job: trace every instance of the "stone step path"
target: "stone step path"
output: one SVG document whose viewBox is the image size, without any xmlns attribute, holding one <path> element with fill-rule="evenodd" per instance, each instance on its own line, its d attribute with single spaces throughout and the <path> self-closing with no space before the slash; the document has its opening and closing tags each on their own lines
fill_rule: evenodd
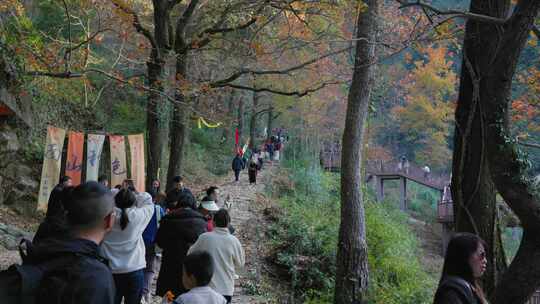
<svg viewBox="0 0 540 304">
<path fill-rule="evenodd" d="M 260 303 L 260 299 L 253 295 L 252 289 L 256 288 L 255 284 L 260 281 L 261 269 L 261 265 L 260 248 L 263 235 L 261 224 L 261 212 L 257 212 L 261 207 L 259 202 L 257 196 L 264 193 L 265 187 L 270 181 L 272 169 L 271 165 L 267 164 L 259 174 L 257 178 L 258 183 L 254 185 L 249 185 L 247 171 L 241 175 L 240 182 L 227 183 L 221 186 L 221 193 L 225 197 L 229 194 L 232 202 L 230 210 L 232 225 L 236 229 L 235 234 L 243 245 L 245 251 L 246 261 L 245 267 L 239 273 L 239 278 L 236 282 L 235 293 L 233 297 L 232 303 L 236 304 L 253 303 Z"/>
</svg>

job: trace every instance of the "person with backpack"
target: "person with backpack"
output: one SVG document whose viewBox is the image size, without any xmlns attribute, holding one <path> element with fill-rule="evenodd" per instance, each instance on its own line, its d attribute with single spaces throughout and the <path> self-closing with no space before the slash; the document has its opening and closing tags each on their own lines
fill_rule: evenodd
<svg viewBox="0 0 540 304">
<path fill-rule="evenodd" d="M 68 232 L 62 237 L 45 239 L 33 246 L 27 241 L 26 255 L 21 249 L 22 265 L 13 265 L 7 270 L 0 272 L 0 303 L 5 304 L 35 303 L 60 304 L 114 304 L 115 287 L 112 274 L 107 262 L 99 253 L 99 245 L 107 233 L 112 229 L 115 220 L 114 201 L 113 196 L 107 188 L 95 181 L 90 181 L 73 188 L 65 189 L 66 205 L 66 225 Z"/>
<path fill-rule="evenodd" d="M 486 244 L 481 238 L 474 234 L 468 233 L 458 233 L 449 242 L 445 257 L 442 274 L 434 299 L 434 304 L 488 304 L 479 281 L 486 269 L 487 264 L 486 253 Z"/>
<path fill-rule="evenodd" d="M 145 253 L 146 267 L 144 270 L 144 281 L 142 293 L 143 293 L 143 298 L 146 303 L 150 303 L 151 291 L 150 293 L 151 286 L 155 272 L 156 249 L 155 240 L 156 236 L 160 223 L 161 219 L 165 214 L 163 208 L 154 199 L 154 212 L 150 221 L 145 229 L 143 233 L 143 238 L 145 246 Z"/>
<path fill-rule="evenodd" d="M 206 232 L 207 224 L 206 218 L 196 210 L 196 200 L 191 196 L 183 196 L 177 204 L 172 206 L 171 211 L 162 218 L 156 237 L 156 242 L 159 247 L 163 249 L 162 256 L 162 261 L 157 281 L 156 295 L 163 297 L 170 291 L 177 296 L 187 291 L 181 282 L 182 270 L 182 265 L 185 257 L 190 246 L 196 241 L 200 234 Z"/>
<path fill-rule="evenodd" d="M 106 236 L 101 246 L 101 249 L 104 256 L 109 259 L 116 287 L 115 303 L 120 304 L 124 298 L 124 304 L 138 304 L 141 302 L 144 279 L 144 269 L 146 268 L 145 253 L 145 247 L 142 235 L 149 222 L 154 212 L 154 206 L 150 194 L 143 192 L 139 193 L 135 192 L 132 186 L 121 188 L 115 195 L 116 212 L 115 223 L 113 228 L 110 233 Z"/>
<path fill-rule="evenodd" d="M 236 273 L 236 269 L 244 266 L 245 260 L 244 251 L 241 244 L 237 238 L 229 232 L 228 226 L 231 220 L 229 214 L 226 209 L 221 209 L 214 215 L 214 219 L 216 226 L 213 231 L 202 234 L 190 248 L 188 254 L 200 251 L 206 251 L 211 255 L 215 264 L 215 271 L 209 286 L 227 299 L 227 303 L 231 303 L 232 298 L 234 291 Z"/>
</svg>

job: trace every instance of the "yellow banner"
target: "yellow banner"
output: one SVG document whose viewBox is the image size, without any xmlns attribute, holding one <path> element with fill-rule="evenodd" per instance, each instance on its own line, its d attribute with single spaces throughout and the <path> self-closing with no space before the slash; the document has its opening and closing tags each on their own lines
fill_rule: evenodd
<svg viewBox="0 0 540 304">
<path fill-rule="evenodd" d="M 144 138 L 143 134 L 137 134 L 135 135 L 128 135 L 128 139 L 130 148 L 131 156 L 131 177 L 134 181 L 135 186 L 137 191 L 141 192 L 145 191 L 145 168 L 144 145 Z"/>
<path fill-rule="evenodd" d="M 221 124 L 220 122 L 219 122 L 215 124 L 211 124 L 205 121 L 206 120 L 202 117 L 199 117 L 198 120 L 198 127 L 199 129 L 202 128 L 202 124 L 209 128 L 216 128 L 222 125 Z"/>
<path fill-rule="evenodd" d="M 114 187 L 121 184 L 127 177 L 127 167 L 125 145 L 125 141 L 124 136 L 118 135 L 109 135 L 110 146 L 111 158 L 111 186 Z"/>
<path fill-rule="evenodd" d="M 48 126 L 44 157 L 38 201 L 37 209 L 40 210 L 46 211 L 50 194 L 59 180 L 61 167 L 61 159 L 66 131 L 62 129 L 51 126 Z"/>
</svg>

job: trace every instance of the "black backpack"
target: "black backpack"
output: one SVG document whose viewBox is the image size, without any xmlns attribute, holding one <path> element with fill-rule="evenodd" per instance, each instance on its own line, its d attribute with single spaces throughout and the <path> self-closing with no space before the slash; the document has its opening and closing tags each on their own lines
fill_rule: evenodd
<svg viewBox="0 0 540 304">
<path fill-rule="evenodd" d="M 27 257 L 32 249 L 32 242 L 23 238 L 19 246 L 19 251 L 22 261 L 22 265 L 16 264 L 12 265 L 6 270 L 0 272 L 0 304 L 34 304 L 38 303 L 38 299 L 44 299 L 48 303 L 61 303 L 59 297 L 63 294 L 69 283 L 70 279 L 70 266 L 80 258 L 80 254 L 68 253 L 59 255 L 54 259 L 37 264 L 29 263 Z M 23 247 L 26 247 L 26 253 Z"/>
</svg>

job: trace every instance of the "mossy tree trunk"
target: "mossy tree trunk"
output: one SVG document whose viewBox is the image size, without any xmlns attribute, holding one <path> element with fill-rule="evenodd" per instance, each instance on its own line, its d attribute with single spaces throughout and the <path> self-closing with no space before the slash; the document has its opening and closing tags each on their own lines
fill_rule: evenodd
<svg viewBox="0 0 540 304">
<path fill-rule="evenodd" d="M 363 146 L 372 84 L 373 64 L 375 57 L 375 44 L 370 42 L 375 41 L 376 36 L 378 13 L 378 0 L 366 0 L 367 9 L 362 10 L 358 16 L 356 39 L 355 62 L 351 86 L 349 91 L 345 127 L 342 142 L 341 169 L 341 220 L 339 232 L 337 256 L 337 266 L 335 283 L 334 304 L 365 303 L 369 276 L 368 269 L 368 258 L 365 225 L 365 214 L 363 202 L 361 165 L 363 161 Z"/>
</svg>

